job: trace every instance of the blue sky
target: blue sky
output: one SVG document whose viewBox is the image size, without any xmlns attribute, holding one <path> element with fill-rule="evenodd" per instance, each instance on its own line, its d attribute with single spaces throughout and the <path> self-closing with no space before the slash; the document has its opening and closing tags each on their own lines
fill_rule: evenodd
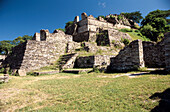
<svg viewBox="0 0 170 112">
<path fill-rule="evenodd" d="M 73 20 L 76 15 L 80 16 L 82 12 L 86 12 L 89 15 L 94 15 L 92 16 L 96 17 L 99 15 L 118 14 L 122 12 L 128 12 L 139 11 L 145 16 L 151 11 L 158 9 L 162 10 L 166 10 L 170 9 L 170 1 L 168 0 L 0 0 L 0 41 L 3 40 L 12 40 L 18 37 L 18 36 L 29 35 L 34 35 L 35 32 L 39 32 L 41 28 L 42 29 L 49 29 L 50 32 L 53 32 L 54 29 L 60 28 L 64 28 L 66 22 L 71 21 Z"/>
</svg>

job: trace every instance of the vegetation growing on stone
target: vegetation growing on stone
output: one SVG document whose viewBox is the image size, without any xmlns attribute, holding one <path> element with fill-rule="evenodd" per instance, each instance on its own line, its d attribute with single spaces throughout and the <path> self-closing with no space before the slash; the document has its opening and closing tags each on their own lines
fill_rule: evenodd
<svg viewBox="0 0 170 112">
<path fill-rule="evenodd" d="M 142 14 L 141 15 L 140 11 L 135 11 L 137 12 L 126 13 L 122 12 L 121 15 L 123 15 L 128 19 L 132 20 L 137 23 L 140 23 L 140 20 L 143 19 Z"/>
<path fill-rule="evenodd" d="M 67 21 L 65 28 L 66 28 L 72 25 L 73 23 L 73 21 L 69 21 L 68 23 Z"/>
</svg>

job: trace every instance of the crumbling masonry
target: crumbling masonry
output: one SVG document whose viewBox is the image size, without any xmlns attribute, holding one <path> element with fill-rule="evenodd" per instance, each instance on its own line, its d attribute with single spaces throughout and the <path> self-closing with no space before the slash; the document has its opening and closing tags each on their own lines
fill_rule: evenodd
<svg viewBox="0 0 170 112">
<path fill-rule="evenodd" d="M 132 39 L 128 34 L 120 32 L 114 28 L 128 28 L 132 27 L 127 22 L 123 24 L 115 18 L 113 19 L 108 18 L 108 22 L 99 16 L 99 20 L 95 19 L 92 15 L 89 16 L 85 13 L 83 13 L 80 21 L 78 16 L 76 16 L 73 24 L 67 28 L 65 33 L 59 30 L 55 30 L 52 34 L 47 30 L 40 30 L 40 33 L 35 33 L 33 40 L 27 41 L 13 48 L 12 53 L 6 57 L 2 64 L 5 67 L 9 67 L 13 70 L 22 70 L 28 72 L 45 66 L 52 65 L 56 61 L 62 56 L 69 58 L 68 62 L 66 59 L 62 66 L 65 68 L 71 68 L 75 67 L 78 68 L 82 68 L 100 66 L 105 66 L 105 69 L 109 70 L 109 72 L 118 71 L 131 70 L 144 67 L 159 67 L 166 68 L 166 70 L 170 72 L 170 33 L 165 33 L 165 39 L 157 44 L 153 42 L 147 42 L 139 40 L 135 40 L 121 50 L 118 55 L 111 56 L 103 55 L 77 57 L 78 54 L 69 55 L 69 56 L 63 54 L 68 53 L 66 54 L 74 53 L 78 49 L 82 48 L 81 42 L 84 42 L 84 48 L 88 48 L 88 51 L 92 50 L 93 53 L 95 47 L 106 49 L 106 47 L 101 47 L 101 41 L 108 41 L 104 43 L 112 48 L 113 41 L 117 41 L 119 45 L 122 38 L 126 38 L 130 40 Z M 101 36 L 100 33 L 106 33 L 106 39 L 104 40 L 104 36 Z"/>
</svg>

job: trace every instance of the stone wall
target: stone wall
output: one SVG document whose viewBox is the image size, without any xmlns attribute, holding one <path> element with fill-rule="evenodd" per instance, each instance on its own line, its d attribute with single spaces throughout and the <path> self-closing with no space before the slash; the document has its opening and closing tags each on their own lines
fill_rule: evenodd
<svg viewBox="0 0 170 112">
<path fill-rule="evenodd" d="M 74 53 L 76 49 L 80 49 L 81 47 L 81 43 L 74 42 L 70 42 L 68 43 L 67 44 L 66 53 Z"/>
<path fill-rule="evenodd" d="M 118 55 L 116 57 L 112 58 L 111 59 L 111 63 L 109 67 L 109 70 L 112 71 L 120 71 L 133 70 L 139 68 L 144 67 L 143 53 L 143 49 L 142 42 L 141 40 L 136 40 L 130 43 L 130 44 L 120 51 Z"/>
<path fill-rule="evenodd" d="M 92 68 L 96 66 L 107 65 L 111 64 L 110 63 L 110 58 L 114 56 L 102 55 L 97 55 L 95 56 L 89 56 L 79 57 L 76 59 L 75 66 L 77 68 Z"/>
<path fill-rule="evenodd" d="M 38 41 L 30 40 L 26 42 L 19 45 L 14 48 L 11 55 L 7 57 L 8 58 L 4 61 L 9 65 L 11 69 L 19 69 L 27 71 L 27 72 L 33 70 L 38 69 L 40 68 L 51 64 L 58 59 L 60 55 L 64 54 L 65 49 L 66 45 L 66 44 L 59 45 L 59 43 L 54 42 Z M 56 47 L 59 46 L 61 47 Z"/>
<path fill-rule="evenodd" d="M 12 49 L 12 53 L 9 54 L 3 62 L 2 65 L 5 67 L 10 67 L 12 69 L 20 69 L 25 52 L 27 43 L 28 42 L 25 42 L 17 46 Z"/>
<path fill-rule="evenodd" d="M 0 65 L 1 67 L 2 62 L 5 60 L 6 56 L 7 55 L 0 55 Z"/>
<path fill-rule="evenodd" d="M 170 32 L 169 32 L 165 34 L 165 58 L 166 68 L 166 72 L 167 70 L 170 74 Z"/>
<path fill-rule="evenodd" d="M 47 30 L 40 30 L 40 36 L 37 32 L 34 36 L 34 40 L 30 40 L 19 45 L 13 48 L 12 52 L 6 59 L 3 63 L 3 65 L 7 67 L 9 66 L 11 69 L 24 70 L 28 72 L 29 71 L 41 68 L 42 67 L 50 65 L 56 61 L 59 57 L 59 56 L 64 54 L 66 51 L 71 52 L 81 45 L 75 43 L 72 41 L 72 37 L 71 35 L 67 35 L 63 32 L 59 30 L 55 30 L 53 33 L 49 33 L 49 31 Z"/>
<path fill-rule="evenodd" d="M 151 42 L 143 41 L 144 58 L 145 62 L 145 66 L 147 67 L 154 68 L 154 67 L 158 68 L 162 67 L 163 69 L 165 66 L 165 51 L 164 44 L 164 40 L 156 44 L 155 42 Z"/>
</svg>

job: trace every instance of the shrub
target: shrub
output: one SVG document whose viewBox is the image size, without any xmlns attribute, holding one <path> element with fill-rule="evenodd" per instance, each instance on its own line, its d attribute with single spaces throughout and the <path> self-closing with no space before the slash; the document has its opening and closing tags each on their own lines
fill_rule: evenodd
<svg viewBox="0 0 170 112">
<path fill-rule="evenodd" d="M 127 45 L 131 42 L 127 39 L 125 39 L 121 38 L 121 42 L 125 44 L 126 45 Z"/>
<path fill-rule="evenodd" d="M 65 32 L 65 29 L 59 28 L 56 30 L 60 30 L 64 32 Z"/>
<path fill-rule="evenodd" d="M 135 25 L 134 24 L 134 28 L 139 29 L 140 27 L 141 26 Z"/>
<path fill-rule="evenodd" d="M 99 15 L 98 18 L 99 21 L 99 17 L 103 17 L 101 18 L 106 19 L 106 17 L 102 15 Z"/>
<path fill-rule="evenodd" d="M 127 28 L 122 28 L 124 29 L 120 29 L 119 31 L 124 32 L 132 32 L 134 30 Z"/>
<path fill-rule="evenodd" d="M 66 28 L 72 25 L 73 23 L 73 21 L 69 21 L 68 23 L 67 21 L 65 28 Z"/>
<path fill-rule="evenodd" d="M 5 69 L 3 68 L 1 68 L 0 71 L 0 73 L 3 73 Z"/>
<path fill-rule="evenodd" d="M 115 44 L 116 41 L 114 40 L 112 40 L 112 44 Z"/>
<path fill-rule="evenodd" d="M 119 20 L 123 19 L 124 18 L 120 15 L 118 15 L 117 18 Z"/>
</svg>

